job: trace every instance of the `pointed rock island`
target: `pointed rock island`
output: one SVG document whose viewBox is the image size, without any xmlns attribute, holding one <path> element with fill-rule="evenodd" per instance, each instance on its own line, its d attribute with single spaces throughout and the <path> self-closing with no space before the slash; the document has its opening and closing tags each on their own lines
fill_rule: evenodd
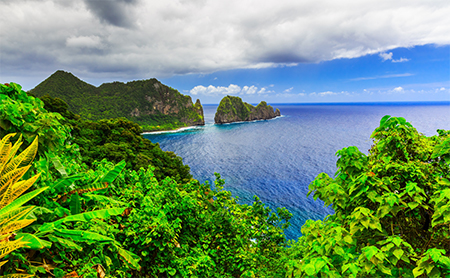
<svg viewBox="0 0 450 278">
<path fill-rule="evenodd" d="M 229 96 L 225 96 L 221 101 L 215 115 L 214 119 L 216 124 L 221 124 L 244 121 L 263 120 L 271 119 L 281 115 L 278 107 L 274 112 L 274 109 L 264 101 L 262 101 L 255 107 L 252 105 L 242 101 L 241 97 Z"/>
</svg>

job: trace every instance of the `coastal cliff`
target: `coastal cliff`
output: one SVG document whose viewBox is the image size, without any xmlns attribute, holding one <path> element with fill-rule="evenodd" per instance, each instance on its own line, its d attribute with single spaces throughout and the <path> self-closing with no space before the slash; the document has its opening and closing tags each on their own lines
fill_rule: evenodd
<svg viewBox="0 0 450 278">
<path fill-rule="evenodd" d="M 28 92 L 39 97 L 46 95 L 64 100 L 68 105 L 70 110 L 87 120 L 95 120 L 124 117 L 142 126 L 144 131 L 173 129 L 186 126 L 204 125 L 203 108 L 199 100 L 194 103 L 190 96 L 184 95 L 154 79 L 134 81 L 126 83 L 118 82 L 106 83 L 96 87 L 85 82 L 68 72 L 57 71 L 34 88 Z"/>
<path fill-rule="evenodd" d="M 262 120 L 271 119 L 281 115 L 278 107 L 274 112 L 274 109 L 264 101 L 262 101 L 255 107 L 250 104 L 243 102 L 241 98 L 233 96 L 225 96 L 221 101 L 214 117 L 215 123 L 220 124 L 244 121 Z"/>
</svg>

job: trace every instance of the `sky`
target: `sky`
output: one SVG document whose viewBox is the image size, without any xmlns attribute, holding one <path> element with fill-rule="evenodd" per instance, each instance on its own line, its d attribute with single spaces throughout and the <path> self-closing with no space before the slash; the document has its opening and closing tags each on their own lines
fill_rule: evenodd
<svg viewBox="0 0 450 278">
<path fill-rule="evenodd" d="M 446 0 L 267 0 L 262 1 L 244 0 L 152 0 L 0 0 L 0 83 L 13 82 L 20 84 L 25 91 L 33 88 L 57 70 L 64 70 L 95 86 L 108 82 L 119 81 L 125 82 L 153 78 L 195 99 L 199 98 L 203 104 L 217 104 L 224 95 L 240 96 L 245 102 L 256 103 L 262 100 L 272 103 L 421 101 L 450 101 L 450 1 Z"/>
</svg>

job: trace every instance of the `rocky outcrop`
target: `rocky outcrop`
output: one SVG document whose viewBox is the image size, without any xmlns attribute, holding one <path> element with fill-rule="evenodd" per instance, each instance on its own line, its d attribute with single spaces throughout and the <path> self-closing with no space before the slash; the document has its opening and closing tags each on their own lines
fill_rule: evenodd
<svg viewBox="0 0 450 278">
<path fill-rule="evenodd" d="M 155 79 L 133 81 L 125 83 L 119 82 L 104 83 L 98 87 L 89 84 L 79 79 L 69 72 L 57 71 L 29 92 L 34 95 L 40 97 L 47 94 L 52 97 L 57 97 L 65 101 L 68 105 L 70 110 L 85 119 L 95 120 L 124 117 L 139 124 L 148 130 L 171 129 L 185 126 L 204 125 L 203 109 L 199 99 L 194 104 L 190 96 L 182 94 L 176 90 L 163 84 Z"/>
<path fill-rule="evenodd" d="M 245 102 L 243 102 L 241 98 L 232 96 L 225 96 L 221 101 L 215 115 L 214 119 L 216 124 L 220 124 L 236 122 L 242 121 L 265 120 L 274 118 L 281 115 L 280 111 L 278 108 L 274 112 L 273 108 L 264 101 L 260 103 L 255 107 Z"/>
</svg>

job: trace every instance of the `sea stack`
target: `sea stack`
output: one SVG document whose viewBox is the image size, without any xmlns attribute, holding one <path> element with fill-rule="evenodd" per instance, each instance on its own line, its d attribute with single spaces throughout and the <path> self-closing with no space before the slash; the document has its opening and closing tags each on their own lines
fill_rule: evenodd
<svg viewBox="0 0 450 278">
<path fill-rule="evenodd" d="M 230 96 L 225 96 L 221 101 L 215 115 L 214 119 L 216 124 L 220 124 L 236 122 L 242 121 L 265 120 L 274 118 L 281 115 L 280 110 L 277 108 L 274 112 L 274 109 L 264 101 L 262 101 L 255 107 L 250 104 L 243 102 L 240 97 Z"/>
</svg>

